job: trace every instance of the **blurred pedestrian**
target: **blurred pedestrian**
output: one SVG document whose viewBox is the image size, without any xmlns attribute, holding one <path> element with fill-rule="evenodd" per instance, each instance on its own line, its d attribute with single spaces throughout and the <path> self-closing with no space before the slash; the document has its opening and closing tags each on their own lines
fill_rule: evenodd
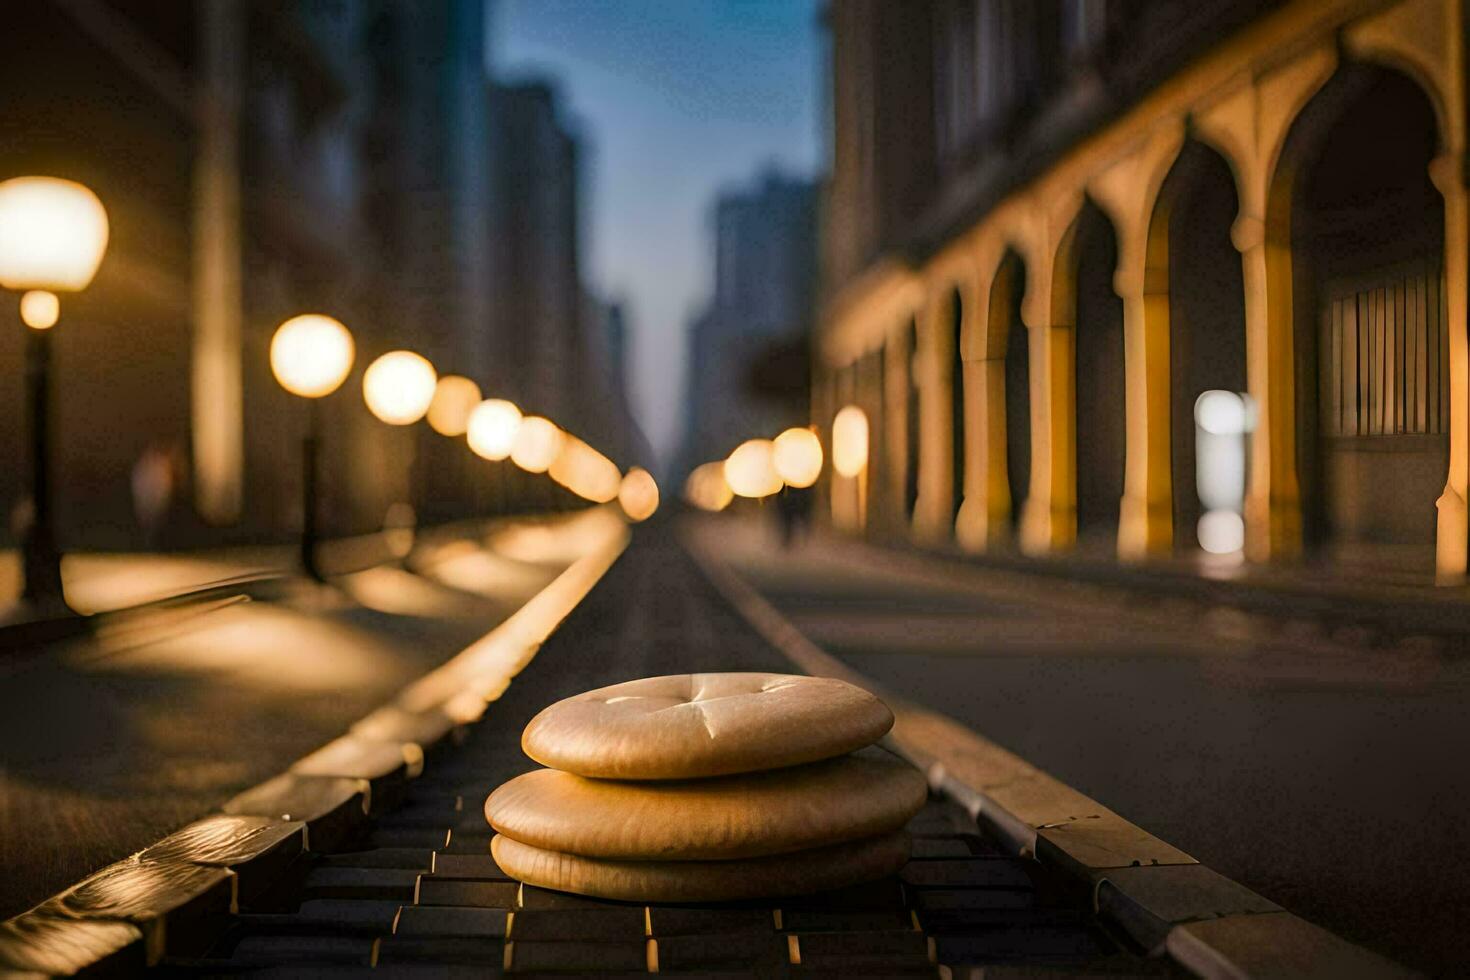
<svg viewBox="0 0 1470 980">
<path fill-rule="evenodd" d="M 136 461 L 131 474 L 131 487 L 135 517 L 142 532 L 145 546 L 152 547 L 172 505 L 176 485 L 174 460 L 170 452 L 156 444 L 150 444 Z"/>
</svg>

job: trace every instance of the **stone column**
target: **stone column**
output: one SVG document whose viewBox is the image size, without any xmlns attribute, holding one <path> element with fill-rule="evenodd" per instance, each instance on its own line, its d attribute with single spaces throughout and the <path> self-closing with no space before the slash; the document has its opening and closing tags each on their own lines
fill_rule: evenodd
<svg viewBox="0 0 1470 980">
<path fill-rule="evenodd" d="M 1128 561 L 1171 552 L 1173 537 L 1170 425 L 1168 254 L 1167 230 L 1154 217 L 1160 186 L 1183 145 L 1183 121 L 1170 118 L 1093 180 L 1090 192 L 1113 221 L 1118 239 L 1118 264 L 1114 288 L 1123 301 L 1124 317 L 1126 439 L 1124 496 L 1121 502 L 1118 544 L 1119 557 Z"/>
<path fill-rule="evenodd" d="M 920 439 L 918 496 L 914 518 L 914 533 L 922 542 L 937 543 L 946 540 L 951 532 L 952 494 L 952 442 L 951 397 L 953 381 L 949 364 L 953 361 L 952 340 L 948 335 L 949 300 L 942 290 L 930 293 L 919 321 L 918 359 L 917 370 L 920 386 Z"/>
<path fill-rule="evenodd" d="M 1470 230 L 1470 204 L 1467 193 L 1464 157 L 1459 153 L 1448 153 L 1437 158 L 1431 166 L 1431 177 L 1443 197 L 1445 214 L 1444 261 L 1448 321 L 1450 402 L 1450 431 L 1449 464 L 1445 488 L 1437 502 L 1436 553 L 1436 575 L 1441 584 L 1454 584 L 1464 580 L 1467 564 L 1467 544 L 1470 540 L 1470 517 L 1467 513 L 1467 482 L 1470 478 L 1470 417 L 1470 404 L 1470 352 L 1467 347 L 1467 264 L 1470 260 L 1467 235 Z"/>
</svg>

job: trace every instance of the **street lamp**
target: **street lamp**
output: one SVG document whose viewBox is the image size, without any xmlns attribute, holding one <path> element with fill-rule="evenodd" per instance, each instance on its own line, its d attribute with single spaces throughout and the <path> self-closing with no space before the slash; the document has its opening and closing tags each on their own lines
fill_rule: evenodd
<svg viewBox="0 0 1470 980">
<path fill-rule="evenodd" d="M 784 431 L 775 438 L 773 446 L 773 461 L 777 473 L 789 487 L 800 489 L 811 487 L 819 477 L 823 461 L 823 454 L 820 440 L 810 428 L 793 427 Z"/>
<path fill-rule="evenodd" d="M 832 462 L 834 470 L 841 476 L 850 478 L 858 476 L 867 467 L 869 456 L 869 427 L 866 415 L 860 407 L 849 405 L 841 409 L 834 419 L 832 427 Z"/>
<path fill-rule="evenodd" d="M 61 307 L 56 292 L 77 292 L 89 286 L 105 252 L 110 228 L 105 208 L 93 192 L 81 184 L 56 178 L 31 176 L 0 181 L 0 287 L 24 292 L 19 307 L 28 330 L 26 371 L 30 419 L 32 467 L 32 519 L 23 541 L 23 599 L 39 609 L 69 613 L 65 600 L 50 499 L 50 330 L 58 321 Z"/>
<path fill-rule="evenodd" d="M 781 490 L 783 482 L 775 467 L 773 442 L 765 439 L 752 439 L 743 443 L 734 450 L 723 464 L 723 475 L 731 491 L 738 496 L 755 499 L 763 498 Z"/>
<path fill-rule="evenodd" d="M 466 377 L 455 375 L 446 375 L 439 378 L 428 410 L 427 419 L 430 426 L 435 432 L 448 437 L 455 437 L 466 434 L 471 413 L 482 400 L 480 388 L 474 381 Z"/>
<path fill-rule="evenodd" d="M 500 461 L 509 457 L 515 445 L 517 434 L 522 421 L 522 414 L 517 406 L 505 399 L 489 399 L 482 402 L 473 409 L 467 421 L 466 432 L 467 442 L 474 453 L 489 461 Z"/>
<path fill-rule="evenodd" d="M 659 502 L 659 491 L 655 480 L 646 470 L 633 466 L 623 478 L 619 487 L 618 498 L 621 506 L 628 518 L 636 523 L 647 519 L 657 510 Z"/>
<path fill-rule="evenodd" d="M 612 461 L 583 441 L 569 434 L 564 434 L 562 448 L 547 471 L 551 479 L 577 496 L 595 503 L 606 503 L 618 497 L 623 475 Z"/>
<path fill-rule="evenodd" d="M 316 314 L 307 314 L 288 319 L 276 331 L 271 341 L 270 358 L 273 374 L 284 390 L 309 400 L 308 430 L 303 439 L 303 523 L 300 544 L 300 560 L 303 571 L 315 581 L 325 581 L 316 560 L 318 459 L 320 434 L 319 400 L 339 388 L 351 369 L 355 352 L 352 336 L 343 324 L 332 317 Z"/>
<path fill-rule="evenodd" d="M 414 424 L 426 414 L 435 395 L 437 376 L 432 364 L 422 356 L 408 350 L 398 350 L 382 355 L 370 364 L 363 376 L 363 391 L 366 404 L 374 416 L 387 424 L 401 426 Z"/>
<path fill-rule="evenodd" d="M 564 440 L 563 432 L 552 422 L 541 416 L 532 416 L 522 419 L 517 429 L 511 453 L 512 462 L 528 473 L 537 474 L 546 472 L 560 453 Z"/>
</svg>

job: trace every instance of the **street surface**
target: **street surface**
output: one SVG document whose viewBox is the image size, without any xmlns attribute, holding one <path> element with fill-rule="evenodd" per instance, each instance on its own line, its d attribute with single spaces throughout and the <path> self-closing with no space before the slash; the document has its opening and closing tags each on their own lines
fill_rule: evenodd
<svg viewBox="0 0 1470 980">
<path fill-rule="evenodd" d="M 792 665 L 755 632 L 707 581 L 674 541 L 666 523 L 639 526 L 627 550 L 468 732 L 462 743 L 431 750 L 423 774 L 406 784 L 404 803 L 375 818 L 366 832 L 328 853 L 306 854 L 279 893 L 230 918 L 218 942 L 169 964 L 176 969 L 228 974 L 271 967 L 286 975 L 355 975 L 369 968 L 422 968 L 434 976 L 544 970 L 600 976 L 640 973 L 758 976 L 810 973 L 827 976 L 934 976 L 940 964 L 968 977 L 965 964 L 1058 968 L 1065 975 L 1176 976 L 1173 966 L 1121 950 L 1094 922 L 1085 895 L 1065 891 L 1041 865 L 996 851 L 955 804 L 932 800 L 911 822 L 914 856 L 898 876 L 813 895 L 695 907 L 610 902 L 523 885 L 506 875 L 486 852 L 491 835 L 482 806 L 491 788 L 535 766 L 519 749 L 520 732 L 548 702 L 637 676 L 720 670 L 790 671 Z"/>
<path fill-rule="evenodd" d="M 817 644 L 893 692 L 950 715 L 1220 872 L 1326 928 L 1411 966 L 1440 974 L 1458 974 L 1470 960 L 1465 918 L 1470 906 L 1470 830 L 1458 811 L 1470 794 L 1470 732 L 1465 723 L 1470 697 L 1470 664 L 1427 643 L 1386 649 L 1333 640 L 1302 625 L 1271 623 L 1205 604 L 983 569 L 975 565 L 824 538 L 781 552 L 772 528 L 731 517 L 695 519 L 685 530 L 740 573 Z"/>
<path fill-rule="evenodd" d="M 337 589 L 319 589 L 291 579 L 279 596 L 249 601 L 249 587 L 230 597 L 115 614 L 95 635 L 40 651 L 9 651 L 0 663 L 0 816 L 0 918 L 16 914 L 108 863 L 136 852 L 337 736 L 408 683 L 485 634 L 559 573 L 577 553 L 561 527 L 528 524 L 499 527 L 481 539 L 429 543 L 413 558 L 422 575 L 386 564 L 334 578 Z M 82 556 L 67 561 L 68 589 L 79 608 L 107 610 L 289 561 L 290 555 L 261 550 L 190 556 Z"/>
</svg>

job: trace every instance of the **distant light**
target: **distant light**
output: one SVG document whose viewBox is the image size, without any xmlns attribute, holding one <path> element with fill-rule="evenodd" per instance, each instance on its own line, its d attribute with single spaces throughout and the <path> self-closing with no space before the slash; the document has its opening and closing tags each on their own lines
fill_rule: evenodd
<svg viewBox="0 0 1470 980">
<path fill-rule="evenodd" d="M 804 488 L 812 486 L 820 476 L 823 460 L 823 451 L 820 441 L 814 432 L 807 428 L 795 427 L 784 431 L 774 439 L 774 465 L 778 474 L 789 487 Z"/>
<path fill-rule="evenodd" d="M 520 410 L 511 402 L 501 399 L 489 399 L 480 403 L 470 414 L 467 424 L 466 435 L 469 446 L 478 456 L 493 461 L 505 460 L 511 454 L 522 419 Z"/>
<path fill-rule="evenodd" d="M 557 483 L 584 499 L 598 503 L 610 502 L 618 496 L 622 475 L 616 464 L 580 439 L 564 433 L 560 451 L 548 470 L 548 475 Z"/>
<path fill-rule="evenodd" d="M 512 460 L 525 471 L 532 473 L 543 473 L 552 465 L 561 449 L 563 436 L 561 430 L 548 419 L 538 416 L 523 418 L 517 432 L 511 452 Z"/>
<path fill-rule="evenodd" d="M 724 475 L 725 461 L 714 461 L 705 463 L 697 467 L 689 474 L 685 484 L 685 498 L 693 505 L 701 509 L 714 512 L 721 511 L 732 502 L 733 494 Z"/>
<path fill-rule="evenodd" d="M 29 327 L 39 330 L 49 329 L 58 322 L 60 309 L 59 298 L 52 292 L 41 290 L 32 290 L 23 294 L 20 303 L 20 311 L 23 322 Z"/>
<path fill-rule="evenodd" d="M 1200 546 L 1203 550 L 1212 554 L 1230 554 L 1238 552 L 1244 547 L 1245 531 L 1243 519 L 1238 513 L 1230 510 L 1211 510 L 1202 515 L 1197 524 L 1197 535 Z"/>
<path fill-rule="evenodd" d="M 109 225 L 105 208 L 92 190 L 75 182 L 49 177 L 20 177 L 0 182 L 0 286 L 15 290 L 80 291 L 90 284 L 104 255 L 109 237 Z"/>
<path fill-rule="evenodd" d="M 774 448 L 771 440 L 753 439 L 743 443 L 734 450 L 724 463 L 723 471 L 726 483 L 735 495 L 750 498 L 761 498 L 778 492 L 783 487 L 783 482 L 774 465 Z"/>
<path fill-rule="evenodd" d="M 439 378 L 427 415 L 429 425 L 436 432 L 444 436 L 457 437 L 467 432 L 469 416 L 482 399 L 481 389 L 474 381 L 466 377 L 455 375 L 446 375 Z"/>
<path fill-rule="evenodd" d="M 622 479 L 618 495 L 618 500 L 628 518 L 635 522 L 641 522 L 651 516 L 657 510 L 659 503 L 659 491 L 655 480 L 646 470 L 633 466 Z"/>
<path fill-rule="evenodd" d="M 301 397 L 318 398 L 334 392 L 348 376 L 354 357 L 354 344 L 350 333 L 342 323 L 332 317 L 316 314 L 306 314 L 289 319 L 276 330 L 271 343 L 270 358 L 272 370 L 278 382 L 288 391 Z"/>
<path fill-rule="evenodd" d="M 1245 399 L 1239 393 L 1223 390 L 1209 390 L 1202 393 L 1196 401 L 1194 410 L 1196 423 L 1208 433 L 1225 435 L 1238 435 L 1248 431 L 1248 412 Z"/>
<path fill-rule="evenodd" d="M 389 505 L 384 516 L 383 527 L 384 538 L 390 553 L 396 558 L 404 558 L 412 551 L 417 517 L 413 507 L 408 503 L 400 501 Z"/>
<path fill-rule="evenodd" d="M 867 466 L 869 455 L 869 427 L 867 418 L 862 409 L 855 405 L 847 405 L 838 412 L 834 419 L 832 427 L 832 463 L 836 472 L 845 477 L 855 477 Z"/>
<path fill-rule="evenodd" d="M 423 418 L 428 409 L 436 391 L 437 375 L 431 363 L 419 354 L 406 350 L 398 350 L 381 355 L 371 363 L 363 375 L 363 393 L 368 408 L 379 420 L 391 425 L 410 425 Z"/>
</svg>

